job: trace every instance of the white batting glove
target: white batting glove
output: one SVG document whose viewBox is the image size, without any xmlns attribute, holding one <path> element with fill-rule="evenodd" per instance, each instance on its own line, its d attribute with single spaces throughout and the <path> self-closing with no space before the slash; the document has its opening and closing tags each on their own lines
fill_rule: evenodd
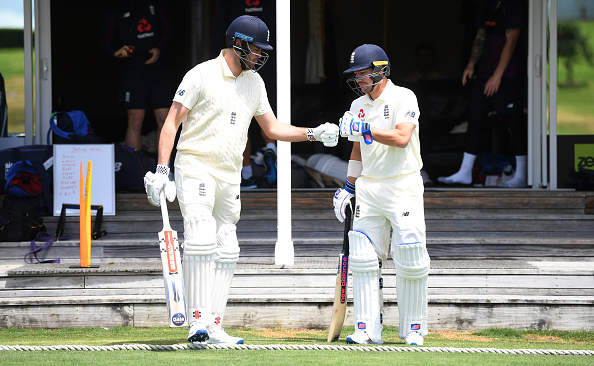
<svg viewBox="0 0 594 366">
<path fill-rule="evenodd" d="M 176 196 L 176 191 L 175 182 L 169 180 L 169 167 L 162 165 L 157 165 L 156 173 L 147 172 L 144 178 L 144 184 L 148 199 L 151 204 L 158 207 L 160 206 L 160 192 L 163 190 L 168 201 L 173 202 Z"/>
<path fill-rule="evenodd" d="M 351 141 L 358 141 L 360 136 L 364 136 L 364 142 L 367 144 L 371 144 L 373 140 L 370 129 L 369 123 L 362 122 L 359 118 L 355 116 L 348 110 L 339 121 L 340 135 L 343 137 L 347 137 Z"/>
<path fill-rule="evenodd" d="M 333 147 L 337 145 L 338 141 L 339 133 L 338 135 L 339 130 L 338 126 L 334 124 L 327 122 L 315 128 L 307 128 L 307 137 L 309 141 L 319 141 L 323 143 L 327 147 Z"/>
<path fill-rule="evenodd" d="M 354 196 L 355 190 L 355 185 L 347 181 L 345 185 L 344 189 L 340 188 L 335 192 L 333 200 L 334 211 L 337 218 L 340 222 L 344 222 L 346 215 L 346 207 L 351 204 L 351 200 Z M 352 206 L 351 209 L 352 212 Z"/>
</svg>

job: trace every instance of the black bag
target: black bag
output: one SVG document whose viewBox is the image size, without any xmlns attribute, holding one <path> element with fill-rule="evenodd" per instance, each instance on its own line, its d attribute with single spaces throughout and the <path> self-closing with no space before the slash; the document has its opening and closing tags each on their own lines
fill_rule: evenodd
<svg viewBox="0 0 594 366">
<path fill-rule="evenodd" d="M 4 168 L 3 172 L 0 176 L 0 194 L 5 194 L 6 176 L 12 165 L 17 162 L 23 160 L 38 161 L 42 163 L 42 164 L 48 161 L 53 155 L 53 147 L 44 145 L 30 145 L 28 146 L 24 146 L 11 148 L 0 150 L 0 166 Z M 51 166 L 47 171 L 50 177 L 53 175 Z"/>
<path fill-rule="evenodd" d="M 114 145 L 115 165 L 115 185 L 116 191 L 144 191 L 144 177 L 147 171 L 153 171 L 156 166 L 156 161 L 141 150 L 136 150 L 127 146 L 121 145 Z"/>
<path fill-rule="evenodd" d="M 47 231 L 42 217 L 38 215 L 37 210 L 25 201 L 17 201 L 4 205 L 0 211 L 0 241 L 7 242 L 29 241 L 34 239 L 38 233 Z"/>
<path fill-rule="evenodd" d="M 50 136 L 51 140 L 54 144 L 93 144 L 101 142 L 99 136 L 95 134 L 90 122 L 83 111 L 76 110 L 68 112 L 55 112 L 50 118 L 50 130 L 48 130 L 47 139 L 47 145 L 50 145 Z"/>
</svg>

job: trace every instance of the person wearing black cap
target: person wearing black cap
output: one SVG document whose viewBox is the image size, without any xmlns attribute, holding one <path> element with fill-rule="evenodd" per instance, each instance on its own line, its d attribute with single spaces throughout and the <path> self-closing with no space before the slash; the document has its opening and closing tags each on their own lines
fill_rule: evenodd
<svg viewBox="0 0 594 366">
<path fill-rule="evenodd" d="M 170 202 L 177 196 L 184 221 L 184 252 L 183 265 L 184 283 L 190 327 L 188 341 L 194 343 L 221 344 L 241 344 L 243 339 L 228 335 L 221 326 L 232 279 L 240 251 L 236 234 L 236 224 L 240 216 L 240 191 L 242 155 L 246 145 L 248 129 L 253 116 L 270 138 L 287 141 L 319 141 L 330 147 L 335 146 L 338 140 L 338 125 L 327 122 L 315 128 L 302 128 L 279 122 L 271 110 L 263 80 L 257 72 L 268 60 L 267 50 L 271 50 L 269 29 L 262 20 L 254 16 L 244 15 L 235 19 L 226 31 L 227 46 L 218 57 L 200 64 L 187 72 L 177 90 L 160 136 L 156 173 L 148 172 L 144 180 L 148 199 L 151 204 L 159 207 L 161 191 Z M 182 125 L 175 161 L 175 181 L 170 181 L 168 165 L 177 130 Z"/>
<path fill-rule="evenodd" d="M 411 90 L 395 85 L 387 78 L 390 74 L 390 62 L 384 50 L 377 45 L 365 44 L 355 48 L 350 57 L 349 68 L 343 72 L 353 76 L 346 81 L 358 97 L 340 120 L 340 134 L 353 142 L 345 187 L 335 193 L 333 203 L 336 216 L 339 221 L 344 221 L 346 208 L 355 196 L 353 227 L 349 233 L 350 253 L 349 259 L 353 278 L 353 297 L 355 332 L 346 338 L 347 343 L 360 344 L 382 344 L 381 306 L 382 302 L 380 269 L 390 250 L 395 266 L 399 316 L 400 320 L 399 335 L 408 345 L 423 345 L 427 329 L 427 283 L 430 261 L 426 246 L 426 231 L 424 215 L 424 185 L 420 172 L 422 165 L 418 127 L 419 109 L 416 96 Z"/>
</svg>

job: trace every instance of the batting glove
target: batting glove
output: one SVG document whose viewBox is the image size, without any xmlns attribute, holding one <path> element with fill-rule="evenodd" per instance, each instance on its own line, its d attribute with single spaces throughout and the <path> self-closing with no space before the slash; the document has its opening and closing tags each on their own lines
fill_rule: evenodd
<svg viewBox="0 0 594 366">
<path fill-rule="evenodd" d="M 315 128 L 308 128 L 306 133 L 309 141 L 320 141 L 327 147 L 333 147 L 337 145 L 338 141 L 338 135 L 339 129 L 337 125 L 327 122 Z"/>
<path fill-rule="evenodd" d="M 346 215 L 346 207 L 351 204 L 351 200 L 354 196 L 355 190 L 355 186 L 352 182 L 346 181 L 344 189 L 340 188 L 336 191 L 333 200 L 334 211 L 337 218 L 340 222 L 344 222 Z"/>
<path fill-rule="evenodd" d="M 373 140 L 370 129 L 369 123 L 362 122 L 359 118 L 355 116 L 348 110 L 339 121 L 340 135 L 343 137 L 348 137 L 350 141 L 358 141 L 359 136 L 363 136 L 365 144 L 371 144 Z"/>
<path fill-rule="evenodd" d="M 176 196 L 176 191 L 175 182 L 169 180 L 169 167 L 162 165 L 157 165 L 156 172 L 157 173 L 147 172 L 144 178 L 144 184 L 148 199 L 151 204 L 158 207 L 160 206 L 160 196 L 161 190 L 163 190 L 168 201 L 173 202 Z"/>
</svg>

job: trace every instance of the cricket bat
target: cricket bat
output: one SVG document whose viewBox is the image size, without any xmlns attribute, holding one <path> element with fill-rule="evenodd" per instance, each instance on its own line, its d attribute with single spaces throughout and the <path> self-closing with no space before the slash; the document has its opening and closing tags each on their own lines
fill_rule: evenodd
<svg viewBox="0 0 594 366">
<path fill-rule="evenodd" d="M 332 317 L 327 342 L 333 342 L 338 340 L 342 329 L 346 313 L 347 302 L 348 282 L 349 248 L 349 241 L 348 234 L 351 229 L 352 213 L 351 208 L 354 204 L 354 199 L 351 199 L 351 205 L 346 207 L 346 214 L 344 232 L 343 245 L 342 250 L 339 256 L 339 261 L 335 289 L 335 294 L 332 313 Z"/>
<path fill-rule="evenodd" d="M 162 262 L 168 312 L 169 327 L 182 327 L 187 326 L 187 321 L 186 304 L 181 263 L 179 243 L 178 242 L 177 232 L 171 228 L 168 213 L 164 190 L 163 188 L 160 193 L 160 203 L 163 222 L 163 229 L 158 235 Z"/>
</svg>

